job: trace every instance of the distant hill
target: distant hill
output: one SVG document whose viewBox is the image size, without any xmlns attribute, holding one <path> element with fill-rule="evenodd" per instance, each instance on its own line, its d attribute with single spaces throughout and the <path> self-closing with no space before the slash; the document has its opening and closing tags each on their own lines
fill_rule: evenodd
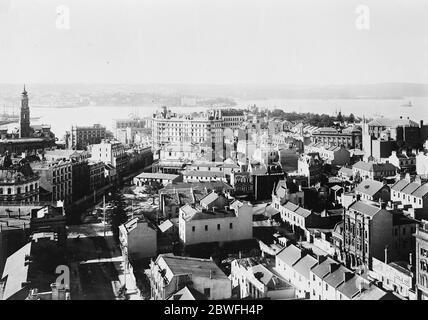
<svg viewBox="0 0 428 320">
<path fill-rule="evenodd" d="M 30 91 L 33 95 L 48 93 L 80 94 L 95 93 L 121 94 L 134 93 L 157 94 L 169 96 L 186 95 L 204 97 L 219 97 L 235 99 L 401 99 L 407 97 L 428 97 L 428 84 L 410 83 L 387 83 L 356 85 L 254 85 L 252 84 L 244 85 L 176 84 L 85 84 L 28 84 Z M 22 85 L 16 85 L 0 84 L 0 92 L 6 95 L 12 93 L 14 97 L 22 91 Z"/>
</svg>

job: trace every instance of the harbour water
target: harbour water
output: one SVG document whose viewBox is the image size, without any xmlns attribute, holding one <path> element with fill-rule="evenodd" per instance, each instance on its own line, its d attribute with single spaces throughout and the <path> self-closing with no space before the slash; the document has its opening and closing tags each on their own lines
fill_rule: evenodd
<svg viewBox="0 0 428 320">
<path fill-rule="evenodd" d="M 332 115 L 339 110 L 345 115 L 352 113 L 356 116 L 364 116 L 373 118 L 381 115 L 392 118 L 407 117 L 416 121 L 422 120 L 428 124 L 428 97 L 407 97 L 402 100 L 397 99 L 393 100 L 377 99 L 277 99 L 255 100 L 235 100 L 237 104 L 236 108 L 250 106 L 254 104 L 260 108 L 269 108 L 267 109 L 280 108 L 287 112 L 301 112 L 324 113 Z M 33 123 L 38 124 L 51 124 L 52 130 L 58 137 L 62 137 L 67 129 L 69 131 L 72 125 L 91 125 L 95 123 L 99 123 L 111 130 L 113 119 L 127 118 L 134 114 L 142 117 L 151 116 L 154 111 L 161 106 L 155 105 L 147 105 L 135 107 L 93 106 L 69 108 L 42 108 L 44 107 L 31 108 L 31 117 L 41 117 Z M 182 113 L 201 111 L 206 108 L 198 107 L 171 107 L 174 112 Z M 402 105 L 410 101 L 413 107 L 403 107 Z"/>
</svg>

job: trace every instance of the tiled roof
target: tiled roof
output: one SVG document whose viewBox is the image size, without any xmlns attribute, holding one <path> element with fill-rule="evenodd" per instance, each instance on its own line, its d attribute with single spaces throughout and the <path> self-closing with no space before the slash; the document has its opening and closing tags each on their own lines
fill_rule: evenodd
<svg viewBox="0 0 428 320">
<path fill-rule="evenodd" d="M 337 264 L 338 262 L 328 257 L 327 258 L 327 259 L 322 262 L 311 269 L 311 270 L 314 274 L 320 278 L 324 278 L 326 275 L 330 273 L 330 265 L 333 264 Z"/>
<path fill-rule="evenodd" d="M 217 193 L 213 192 L 210 193 L 205 196 L 205 197 L 200 200 L 200 204 L 202 205 L 206 205 L 206 206 L 210 204 L 215 201 L 215 200 L 219 198 L 219 195 Z"/>
<path fill-rule="evenodd" d="M 401 192 L 401 190 L 402 190 L 410 183 L 407 180 L 403 179 L 398 181 L 390 188 L 393 190 Z"/>
<path fill-rule="evenodd" d="M 301 257 L 301 250 L 294 245 L 292 244 L 287 247 L 277 254 L 277 258 L 279 259 L 285 263 L 289 266 L 293 266 Z"/>
<path fill-rule="evenodd" d="M 337 269 L 333 272 L 324 278 L 324 281 L 331 286 L 335 288 L 344 282 L 344 274 L 348 272 L 351 273 L 352 271 L 341 265 L 340 265 L 338 269 Z"/>
<path fill-rule="evenodd" d="M 412 193 L 413 196 L 421 198 L 427 195 L 428 193 L 428 183 L 426 183 L 418 188 L 417 190 Z"/>
<path fill-rule="evenodd" d="M 291 211 L 294 211 L 299 208 L 299 206 L 289 201 L 287 202 L 282 206 L 285 208 Z"/>
<path fill-rule="evenodd" d="M 406 193 L 404 194 L 409 194 L 409 195 L 411 194 L 419 188 L 420 186 L 419 184 L 412 182 L 413 183 L 409 183 L 401 192 Z"/>
<path fill-rule="evenodd" d="M 302 207 L 298 207 L 297 211 L 296 209 L 295 212 L 297 214 L 305 218 L 309 216 L 311 213 L 311 211 L 303 208 Z"/>
<path fill-rule="evenodd" d="M 317 264 L 318 260 L 311 256 L 312 255 L 307 254 L 296 263 L 293 268 L 301 275 L 305 277 L 307 279 L 309 279 L 310 273 L 311 268 Z"/>
<path fill-rule="evenodd" d="M 365 281 L 359 276 L 354 274 L 349 280 L 341 284 L 337 289 L 341 294 L 350 299 L 351 299 L 359 293 L 359 289 L 360 283 Z"/>
</svg>

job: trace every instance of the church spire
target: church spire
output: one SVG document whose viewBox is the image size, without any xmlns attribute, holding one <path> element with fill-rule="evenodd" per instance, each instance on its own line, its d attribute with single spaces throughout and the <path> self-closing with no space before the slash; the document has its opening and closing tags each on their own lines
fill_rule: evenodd
<svg viewBox="0 0 428 320">
<path fill-rule="evenodd" d="M 22 94 L 26 95 L 27 93 L 26 88 L 24 83 L 23 93 Z"/>
</svg>

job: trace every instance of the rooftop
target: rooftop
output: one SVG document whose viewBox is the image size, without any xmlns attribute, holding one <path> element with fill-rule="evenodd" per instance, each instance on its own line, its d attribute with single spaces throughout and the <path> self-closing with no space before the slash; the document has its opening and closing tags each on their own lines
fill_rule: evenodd
<svg viewBox="0 0 428 320">
<path fill-rule="evenodd" d="M 355 189 L 355 191 L 361 193 L 369 195 L 369 196 L 373 196 L 378 192 L 384 187 L 384 183 L 370 179 L 364 179 Z"/>
<path fill-rule="evenodd" d="M 176 256 L 171 253 L 161 254 L 157 257 L 157 261 L 162 258 L 174 276 L 190 274 L 195 277 L 203 277 L 217 279 L 228 279 L 221 269 L 217 266 L 213 260 L 207 259 L 203 259 L 190 257 Z"/>
</svg>

